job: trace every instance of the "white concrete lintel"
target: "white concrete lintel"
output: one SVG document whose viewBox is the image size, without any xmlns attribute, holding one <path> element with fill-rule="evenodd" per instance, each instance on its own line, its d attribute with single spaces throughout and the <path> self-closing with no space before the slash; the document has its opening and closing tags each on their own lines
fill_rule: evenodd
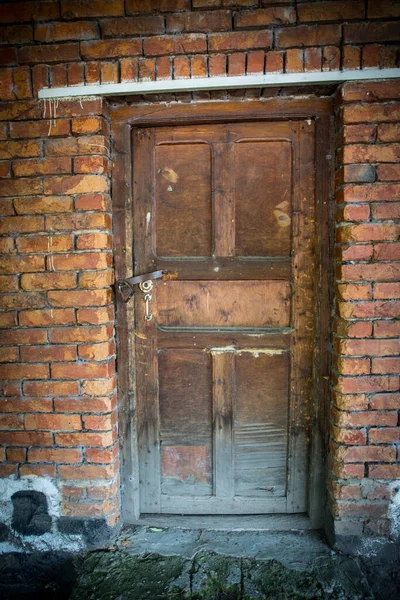
<svg viewBox="0 0 400 600">
<path fill-rule="evenodd" d="M 290 74 L 284 73 L 257 75 L 251 75 L 227 77 L 228 76 L 170 80 L 131 82 L 112 84 L 85 85 L 56 88 L 44 88 L 39 91 L 39 99 L 46 99 L 95 96 L 154 94 L 177 92 L 205 91 L 210 90 L 273 87 L 318 84 L 327 84 L 342 83 L 348 81 L 377 80 L 384 79 L 400 79 L 400 68 L 390 69 L 372 69 L 339 71 L 296 73 Z"/>
</svg>

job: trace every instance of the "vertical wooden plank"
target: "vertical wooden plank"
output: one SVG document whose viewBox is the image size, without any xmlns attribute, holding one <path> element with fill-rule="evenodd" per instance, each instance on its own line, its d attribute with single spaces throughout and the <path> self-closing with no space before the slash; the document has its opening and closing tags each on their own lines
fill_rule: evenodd
<svg viewBox="0 0 400 600">
<path fill-rule="evenodd" d="M 234 354 L 230 352 L 219 351 L 212 351 L 213 365 L 213 403 L 214 417 L 213 421 L 214 457 L 214 493 L 217 498 L 232 498 L 234 493 L 233 476 L 233 442 L 232 438 L 233 432 L 233 404 L 232 400 L 234 388 Z"/>
<path fill-rule="evenodd" d="M 233 257 L 235 254 L 235 225 L 234 182 L 234 159 L 233 144 L 221 143 L 213 143 L 213 194 L 214 216 L 214 242 L 213 255 L 216 257 Z"/>
<path fill-rule="evenodd" d="M 136 410 L 136 399 L 134 391 L 135 354 L 134 333 L 134 303 L 123 303 L 120 294 L 116 294 L 116 305 L 117 313 L 116 326 L 117 332 L 118 384 L 119 425 L 122 463 L 121 468 L 121 480 L 122 510 L 124 522 L 130 522 L 139 516 L 139 468 L 137 452 L 136 423 L 132 417 Z M 131 168 L 132 155 L 131 150 L 131 128 L 128 124 L 113 123 L 113 153 L 112 157 L 113 165 L 112 177 L 113 195 L 113 227 L 115 251 L 114 259 L 116 281 L 132 276 L 132 191 Z"/>
<path fill-rule="evenodd" d="M 140 488 L 140 507 L 142 513 L 160 513 L 160 453 L 159 430 L 158 385 L 157 348 L 157 330 L 154 320 L 145 321 L 145 304 L 142 293 L 138 286 L 135 291 L 136 337 L 136 359 L 137 374 L 136 378 L 137 400 L 137 424 Z M 154 145 L 153 130 L 139 129 L 133 133 L 133 164 L 134 228 L 134 256 L 135 274 L 148 272 L 154 267 L 153 246 L 154 216 L 152 149 Z M 150 310 L 156 305 L 156 282 L 153 289 Z"/>
<path fill-rule="evenodd" d="M 293 288 L 292 309 L 294 334 L 292 336 L 291 400 L 290 415 L 291 420 L 289 450 L 289 476 L 287 501 L 288 505 L 288 512 L 306 512 L 308 505 L 308 452 L 310 436 L 310 409 L 312 397 L 312 366 L 314 331 L 314 306 L 315 266 L 314 252 L 315 228 L 315 184 L 314 180 L 315 174 L 315 126 L 313 120 L 292 122 L 292 127 L 295 153 L 294 158 L 293 235 Z"/>
</svg>

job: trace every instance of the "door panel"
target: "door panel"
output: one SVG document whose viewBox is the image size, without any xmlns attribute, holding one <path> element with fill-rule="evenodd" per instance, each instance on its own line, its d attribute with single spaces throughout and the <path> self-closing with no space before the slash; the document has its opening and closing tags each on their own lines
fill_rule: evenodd
<svg viewBox="0 0 400 600">
<path fill-rule="evenodd" d="M 163 268 L 168 274 L 154 285 L 151 302 L 152 320 L 146 320 L 143 293 L 135 293 L 137 369 L 137 431 L 139 446 L 141 513 L 248 514 L 306 511 L 307 505 L 308 434 L 312 373 L 313 331 L 314 125 L 312 121 L 281 121 L 150 128 L 133 131 L 134 227 L 135 275 Z"/>
</svg>

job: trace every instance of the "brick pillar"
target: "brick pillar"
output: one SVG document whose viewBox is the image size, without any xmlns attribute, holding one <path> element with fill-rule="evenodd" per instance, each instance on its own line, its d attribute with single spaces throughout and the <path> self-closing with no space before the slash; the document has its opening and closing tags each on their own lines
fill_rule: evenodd
<svg viewBox="0 0 400 600">
<path fill-rule="evenodd" d="M 399 383 L 400 361 L 399 357 L 400 275 L 400 124 L 400 82 L 345 83 L 338 94 L 337 117 L 338 125 L 336 186 L 336 269 L 332 397 L 330 416 L 330 447 L 331 477 L 329 483 L 331 510 L 335 520 L 336 536 L 385 535 L 395 533 L 396 525 L 390 501 L 400 485 L 399 444 L 400 440 L 399 415 L 400 404 Z"/>
<path fill-rule="evenodd" d="M 6 274 L 0 276 L 0 285 L 5 292 L 1 300 L 0 320 L 3 328 L 0 339 L 2 361 L 9 361 L 0 366 L 2 384 L 0 445 L 4 446 L 0 471 L 3 476 L 52 478 L 60 492 L 60 530 L 74 532 L 70 518 L 100 518 L 111 528 L 119 519 L 119 497 L 116 394 L 112 254 L 109 146 L 110 128 L 103 100 L 92 99 L 80 101 L 41 102 L 35 101 L 10 103 L 0 116 L 9 121 L 9 128 L 0 128 L 3 133 L 2 149 L 11 160 L 5 164 L 12 179 L 0 179 L 0 205 L 3 216 L 0 227 L 1 267 Z"/>
</svg>

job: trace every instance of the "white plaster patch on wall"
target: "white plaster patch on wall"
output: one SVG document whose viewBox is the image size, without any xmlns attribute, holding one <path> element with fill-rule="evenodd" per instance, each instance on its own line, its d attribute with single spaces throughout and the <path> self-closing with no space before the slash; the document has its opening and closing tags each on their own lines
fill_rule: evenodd
<svg viewBox="0 0 400 600">
<path fill-rule="evenodd" d="M 392 495 L 389 507 L 388 515 L 390 520 L 391 528 L 391 535 L 396 537 L 400 536 L 400 480 L 396 480 L 391 482 L 389 487 L 391 488 Z"/>
<path fill-rule="evenodd" d="M 44 477 L 28 476 L 18 479 L 8 478 L 0 479 L 0 521 L 10 526 L 13 512 L 13 507 L 11 498 L 13 494 L 19 491 L 34 491 L 41 492 L 46 496 L 48 509 L 48 514 L 52 517 L 60 517 L 60 500 L 58 488 L 50 479 Z"/>
</svg>

